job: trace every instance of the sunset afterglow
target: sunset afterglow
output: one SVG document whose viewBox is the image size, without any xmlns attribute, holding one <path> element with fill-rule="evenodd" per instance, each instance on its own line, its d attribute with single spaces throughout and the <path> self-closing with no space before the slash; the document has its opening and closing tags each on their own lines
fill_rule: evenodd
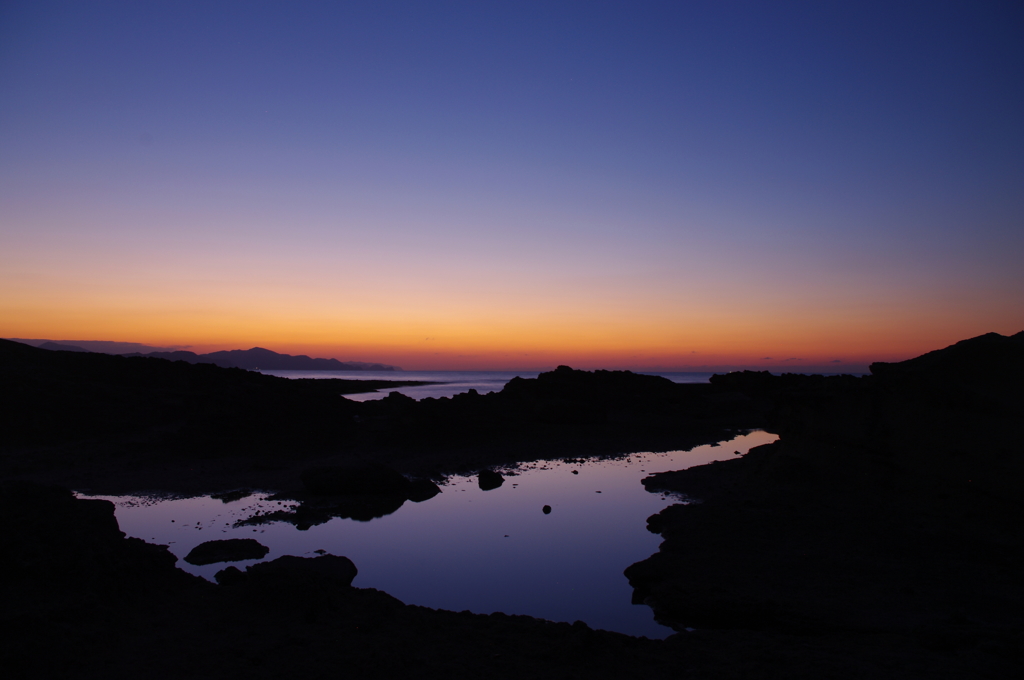
<svg viewBox="0 0 1024 680">
<path fill-rule="evenodd" d="M 855 4 L 842 8 L 807 5 L 475 3 L 320 4 L 50 3 L 8 3 L 0 15 L 0 337 L 127 341 L 204 351 L 262 346 L 281 352 L 392 364 L 411 369 L 547 369 L 557 365 L 666 371 L 756 367 L 859 371 L 872 360 L 901 360 L 984 332 L 1015 333 L 1024 329 L 1024 60 L 1019 13 L 961 5 L 936 11 Z"/>
</svg>

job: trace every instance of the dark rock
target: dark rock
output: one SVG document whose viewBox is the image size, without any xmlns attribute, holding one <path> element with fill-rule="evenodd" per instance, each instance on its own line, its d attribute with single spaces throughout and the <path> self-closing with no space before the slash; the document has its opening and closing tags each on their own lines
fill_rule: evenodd
<svg viewBox="0 0 1024 680">
<path fill-rule="evenodd" d="M 428 500 L 441 493 L 441 489 L 434 483 L 428 479 L 418 479 L 412 481 L 409 488 L 408 498 L 414 502 L 422 502 Z"/>
<path fill-rule="evenodd" d="M 309 492 L 318 495 L 392 495 L 408 497 L 412 483 L 397 471 L 383 464 L 359 461 L 346 464 L 310 468 L 302 472 L 301 481 Z"/>
<path fill-rule="evenodd" d="M 215 494 L 211 494 L 211 498 L 220 500 L 224 503 L 227 503 L 243 499 L 253 494 L 252 490 L 246 489 L 239 489 Z"/>
<path fill-rule="evenodd" d="M 478 482 L 480 490 L 491 490 L 499 487 L 503 484 L 504 480 L 503 476 L 499 473 L 492 470 L 481 470 L 478 476 Z"/>
<path fill-rule="evenodd" d="M 283 556 L 271 561 L 248 566 L 244 573 L 233 566 L 217 572 L 215 578 L 221 585 L 233 585 L 249 581 L 293 581 L 303 584 L 311 582 L 327 583 L 332 585 L 344 587 L 350 586 L 358 571 L 353 562 L 346 557 L 327 554 L 312 558 L 307 558 L 292 556 Z"/>
<path fill-rule="evenodd" d="M 46 342 L 37 346 L 41 349 L 56 351 L 85 352 L 90 351 L 79 346 L 52 342 Z"/>
<path fill-rule="evenodd" d="M 308 528 L 303 523 L 320 512 L 325 516 L 319 521 L 311 522 L 316 525 L 335 517 L 366 522 L 378 518 L 394 513 L 404 504 L 406 496 L 382 495 L 347 496 L 338 498 L 331 506 L 317 509 L 310 508 L 309 514 L 302 522 L 296 525 L 301 529 Z M 305 504 L 300 510 L 300 517 L 306 508 Z"/>
<path fill-rule="evenodd" d="M 0 582 L 0 620 L 18 611 L 45 611 L 49 608 L 72 609 L 88 601 L 94 591 L 103 593 L 103 601 L 112 605 L 147 593 L 171 589 L 202 588 L 203 580 L 174 567 L 178 559 L 163 546 L 148 544 L 136 538 L 126 538 L 119 528 L 114 513 L 115 506 L 109 501 L 77 499 L 69 489 L 23 481 L 0 481 L 0 524 L 4 529 L 2 565 L 5 577 Z"/>
<path fill-rule="evenodd" d="M 245 581 L 245 573 L 233 566 L 230 566 L 215 573 L 215 579 L 219 585 L 234 585 Z"/>
<path fill-rule="evenodd" d="M 205 565 L 220 562 L 228 562 L 262 558 L 269 552 L 269 548 L 252 539 L 228 539 L 204 542 L 192 549 L 184 559 L 190 564 L 197 565 Z"/>
<path fill-rule="evenodd" d="M 198 354 L 188 351 L 160 351 L 143 354 L 135 352 L 124 355 L 133 357 L 137 356 L 211 364 L 226 368 L 240 368 L 248 370 L 305 370 L 328 371 L 401 371 L 398 367 L 382 364 L 359 362 L 341 362 L 336 359 L 314 358 L 304 355 L 292 356 L 257 347 L 246 350 L 230 350 L 213 352 L 208 354 Z M 87 351 L 80 348 L 71 351 Z M 64 350 L 65 345 L 56 347 Z"/>
</svg>

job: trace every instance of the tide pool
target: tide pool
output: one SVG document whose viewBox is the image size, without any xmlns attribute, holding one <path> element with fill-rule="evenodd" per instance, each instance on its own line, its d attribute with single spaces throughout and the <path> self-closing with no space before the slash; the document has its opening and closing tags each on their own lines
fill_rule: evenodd
<svg viewBox="0 0 1024 680">
<path fill-rule="evenodd" d="M 302 531 L 285 522 L 239 527 L 238 521 L 287 508 L 293 502 L 269 500 L 264 492 L 226 503 L 212 497 L 170 498 L 89 496 L 113 501 L 121 531 L 152 543 L 168 545 L 182 569 L 211 580 L 227 563 L 193 567 L 180 559 L 201 542 L 230 538 L 254 538 L 271 550 L 264 559 L 229 563 L 240 568 L 284 555 L 315 556 L 320 551 L 351 558 L 360 572 L 352 585 L 381 589 L 408 604 L 479 613 L 523 614 L 558 621 L 582 620 L 592 627 L 662 639 L 673 631 L 656 623 L 648 606 L 630 604 L 632 592 L 622 570 L 656 552 L 662 539 L 646 530 L 646 518 L 679 499 L 647 492 L 640 482 L 646 475 L 732 458 L 778 438 L 772 434 L 755 430 L 719 444 L 663 453 L 636 453 L 612 459 L 537 461 L 504 471 L 506 478 L 501 487 L 483 492 L 473 477 L 449 477 L 440 494 L 422 503 L 406 502 L 394 513 L 366 522 L 338 518 Z"/>
</svg>

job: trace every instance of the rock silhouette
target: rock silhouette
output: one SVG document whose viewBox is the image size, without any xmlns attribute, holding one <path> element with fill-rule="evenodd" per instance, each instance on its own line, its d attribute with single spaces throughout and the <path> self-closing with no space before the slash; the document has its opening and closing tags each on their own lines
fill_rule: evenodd
<svg viewBox="0 0 1024 680">
<path fill-rule="evenodd" d="M 649 528 L 665 539 L 658 553 L 626 570 L 637 600 L 651 605 L 659 621 L 677 628 L 757 630 L 779 635 L 801 635 L 811 631 L 867 631 L 904 640 L 908 650 L 955 648 L 989 669 L 1001 668 L 1014 656 L 1024 608 L 1024 588 L 1014 575 L 1024 563 L 1019 489 L 1024 482 L 1024 461 L 1013 422 L 1024 422 L 1024 394 L 1017 388 L 1024 380 L 1024 334 L 1007 337 L 989 334 L 902 363 L 872 365 L 872 375 L 864 378 L 743 373 L 713 378 L 749 395 L 764 413 L 769 428 L 781 434 L 779 442 L 754 449 L 742 458 L 649 477 L 643 481 L 648 490 L 674 490 L 702 502 L 672 506 L 649 518 Z"/>
<path fill-rule="evenodd" d="M 340 397 L 344 381 L 288 381 L 213 365 L 44 350 L 0 341 L 0 520 L 4 527 L 0 662 L 6 668 L 31 667 L 37 677 L 137 677 L 141 667 L 152 677 L 224 676 L 244 670 L 250 677 L 317 676 L 340 669 L 358 677 L 479 677 L 481 667 L 493 678 L 549 677 L 740 678 L 755 674 L 791 678 L 914 678 L 1017 677 L 1022 665 L 1024 530 L 1021 522 L 1024 467 L 1017 427 L 1024 419 L 1024 337 L 989 334 L 899 364 L 874 364 L 871 376 L 806 376 L 743 372 L 713 377 L 711 384 L 687 386 L 626 372 L 557 370 L 532 380 L 514 380 L 499 393 L 418 402 L 398 395 L 360 405 Z M 166 548 L 123 537 L 109 502 L 76 499 L 67 489 L 14 477 L 113 485 L 197 489 L 281 488 L 304 501 L 293 514 L 309 525 L 333 516 L 372 514 L 410 499 L 423 479 L 556 453 L 560 458 L 701 444 L 756 425 L 780 434 L 780 441 L 729 461 L 648 477 L 646 488 L 675 490 L 701 502 L 667 507 L 647 522 L 664 540 L 657 554 L 626 569 L 635 597 L 680 633 L 665 641 L 651 641 L 520 616 L 460 614 L 405 605 L 384 593 L 352 587 L 346 562 L 273 561 L 255 570 L 222 569 L 220 587 L 179 570 Z M 401 495 L 378 493 L 315 494 L 303 486 L 302 471 L 361 460 L 388 465 L 414 490 Z M 353 501 L 376 498 L 377 509 Z"/>
<path fill-rule="evenodd" d="M 4 635 L 0 650 L 5 670 L 31 668 L 34 678 L 137 678 L 141 667 L 148 678 L 229 677 L 243 667 L 250 678 L 335 675 L 340 668 L 354 677 L 476 678 L 485 666 L 490 677 L 511 680 L 529 672 L 539 677 L 564 677 L 577 673 L 596 678 L 608 673 L 623 678 L 636 671 L 653 680 L 677 677 L 671 649 L 661 643 L 592 629 L 584 624 L 555 623 L 529 617 L 457 613 L 407 605 L 381 591 L 351 587 L 357 568 L 349 559 L 329 554 L 314 558 L 284 557 L 241 570 L 232 566 L 218 572 L 219 586 L 179 570 L 166 548 L 123 537 L 108 501 L 76 499 L 69 490 L 27 482 L 0 481 L 0 520 L 5 528 L 4 578 L 0 583 L 0 622 Z"/>
<path fill-rule="evenodd" d="M 332 587 L 349 587 L 358 572 L 353 562 L 345 557 L 326 554 L 313 558 L 305 558 L 293 556 L 283 556 L 271 561 L 247 566 L 244 572 L 234 567 L 230 567 L 217 573 L 215 578 L 219 584 L 234 585 L 246 582 L 258 581 L 288 580 L 299 579 L 307 583 L 313 582 Z"/>
<path fill-rule="evenodd" d="M 301 478 L 306 490 L 316 495 L 343 495 L 358 494 L 407 496 L 412 486 L 411 482 L 400 473 L 383 464 L 366 461 L 352 461 L 342 465 L 322 466 L 313 467 L 303 471 Z"/>
<path fill-rule="evenodd" d="M 355 362 L 341 362 L 336 359 L 312 358 L 305 355 L 296 356 L 278 353 L 264 348 L 255 347 L 248 350 L 231 350 L 200 354 L 182 350 L 169 352 L 130 353 L 122 355 L 128 357 L 145 357 L 187 362 L 212 364 L 225 368 L 232 368 L 272 370 L 356 371 L 401 371 L 398 367 L 377 363 Z M 64 349 L 64 347 L 44 347 L 48 349 Z M 85 351 L 80 348 L 72 351 Z"/>
<path fill-rule="evenodd" d="M 619 371 L 577 371 L 565 368 L 530 379 L 513 379 L 501 392 L 483 395 L 470 392 L 450 398 L 414 400 L 396 392 L 379 401 L 352 402 L 340 394 L 379 387 L 381 382 L 348 380 L 291 380 L 208 364 L 89 353 L 52 352 L 0 339 L 0 377 L 7 388 L 0 396 L 0 473 L 38 476 L 108 492 L 146 487 L 195 493 L 247 486 L 297 484 L 301 471 L 313 465 L 337 465 L 360 459 L 384 463 L 413 478 L 431 478 L 446 472 L 470 472 L 491 466 L 586 450 L 587 454 L 687 448 L 729 437 L 737 428 L 759 426 L 763 416 L 749 403 L 711 399 L 718 390 L 710 384 L 679 385 L 665 379 Z"/>
<path fill-rule="evenodd" d="M 253 539 L 224 539 L 205 542 L 192 549 L 184 559 L 188 564 L 199 565 L 204 565 L 222 562 L 229 562 L 263 558 L 270 550 Z"/>
<path fill-rule="evenodd" d="M 491 470 L 483 470 L 478 473 L 478 485 L 481 490 L 492 490 L 501 486 L 504 482 L 504 477 L 498 472 Z"/>
</svg>

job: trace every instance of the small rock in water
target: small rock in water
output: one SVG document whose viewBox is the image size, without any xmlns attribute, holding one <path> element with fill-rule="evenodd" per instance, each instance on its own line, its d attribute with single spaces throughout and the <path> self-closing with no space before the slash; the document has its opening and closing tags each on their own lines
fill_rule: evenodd
<svg viewBox="0 0 1024 680">
<path fill-rule="evenodd" d="M 550 505 L 544 505 L 541 511 L 545 514 L 550 514 L 552 509 Z"/>
<path fill-rule="evenodd" d="M 246 498 L 254 493 L 248 489 L 238 489 L 221 493 L 211 494 L 210 498 L 220 500 L 224 503 L 228 503 Z"/>
<path fill-rule="evenodd" d="M 194 565 L 203 565 L 221 562 L 228 562 L 263 558 L 270 550 L 253 539 L 229 539 L 210 541 L 201 544 L 192 549 L 184 559 L 188 563 Z"/>
<path fill-rule="evenodd" d="M 500 473 L 490 470 L 481 470 L 478 476 L 478 485 L 481 490 L 491 490 L 499 487 L 503 484 L 504 479 Z"/>
<path fill-rule="evenodd" d="M 410 500 L 414 502 L 422 502 L 431 498 L 442 492 L 441 489 L 429 479 L 417 479 L 410 482 L 409 490 L 407 494 Z"/>
</svg>

